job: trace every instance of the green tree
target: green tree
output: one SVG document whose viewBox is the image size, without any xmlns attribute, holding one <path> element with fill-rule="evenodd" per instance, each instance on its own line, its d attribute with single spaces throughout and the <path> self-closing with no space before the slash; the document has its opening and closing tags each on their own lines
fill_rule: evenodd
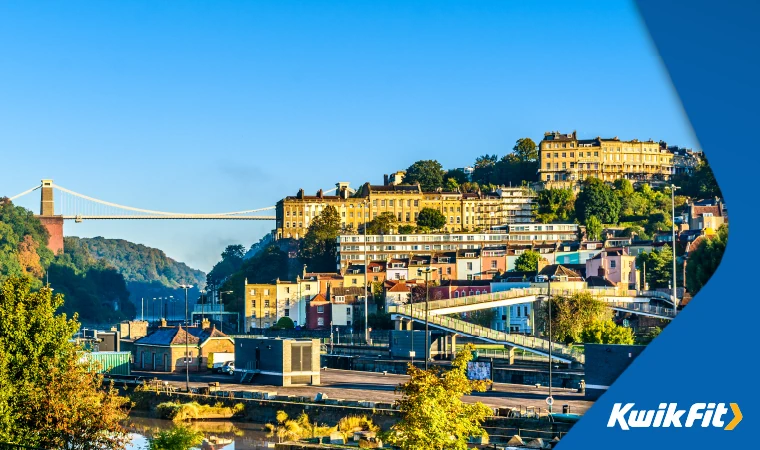
<svg viewBox="0 0 760 450">
<path fill-rule="evenodd" d="M 487 154 L 476 158 L 474 169 L 472 176 L 472 180 L 482 185 L 485 184 L 494 184 L 494 172 L 498 157 L 497 155 L 489 155 Z"/>
<path fill-rule="evenodd" d="M 220 291 L 232 291 L 232 294 L 224 295 L 223 300 L 226 308 L 231 311 L 242 313 L 244 308 L 245 288 L 245 283 L 272 283 L 277 279 L 286 279 L 288 275 L 288 259 L 287 254 L 280 250 L 277 245 L 269 245 L 254 256 L 244 261 L 239 270 L 230 275 L 226 281 L 221 287 Z M 334 271 L 334 262 L 330 270 Z"/>
<path fill-rule="evenodd" d="M 496 163 L 493 169 L 493 175 L 490 180 L 490 183 L 498 185 L 505 185 L 518 186 L 532 182 L 537 181 L 538 160 L 527 161 L 520 159 L 520 157 L 514 153 L 509 153 L 503 157 Z"/>
<path fill-rule="evenodd" d="M 637 256 L 636 261 L 637 268 L 643 271 L 646 264 L 646 281 L 649 285 L 649 289 L 662 288 L 667 288 L 672 280 L 673 260 L 673 254 L 672 249 L 669 245 L 665 245 L 661 249 L 643 253 Z"/>
<path fill-rule="evenodd" d="M 398 226 L 397 231 L 400 234 L 414 234 L 417 228 L 413 225 L 402 225 Z"/>
<path fill-rule="evenodd" d="M 290 317 L 282 317 L 276 322 L 276 327 L 280 329 L 294 329 L 295 325 L 293 321 Z"/>
<path fill-rule="evenodd" d="M 337 251 L 337 239 L 340 233 L 341 227 L 341 223 L 339 215 L 336 209 L 332 206 L 327 205 L 317 218 L 312 220 L 306 234 L 300 243 L 299 250 L 299 258 L 314 272 L 330 272 L 335 271 Z"/>
<path fill-rule="evenodd" d="M 516 259 L 515 264 L 515 271 L 526 272 L 536 272 L 538 269 L 538 263 L 541 258 L 540 253 L 532 250 L 526 250 Z"/>
<path fill-rule="evenodd" d="M 423 208 L 419 213 L 416 221 L 418 226 L 428 228 L 432 230 L 437 230 L 443 228 L 446 224 L 446 217 L 439 211 L 435 209 L 431 208 Z"/>
<path fill-rule="evenodd" d="M 585 225 L 586 227 L 586 234 L 588 239 L 594 241 L 600 240 L 603 228 L 602 223 L 596 216 L 592 215 L 587 217 Z"/>
<path fill-rule="evenodd" d="M 605 302 L 597 299 L 584 291 L 567 296 L 552 296 L 550 301 L 541 302 L 535 312 L 537 330 L 544 330 L 545 335 L 548 335 L 548 308 L 551 301 L 552 333 L 552 340 L 569 343 L 580 341 L 582 331 L 596 321 L 607 320 L 611 318 L 611 313 Z"/>
<path fill-rule="evenodd" d="M 182 425 L 178 425 L 169 430 L 160 431 L 156 436 L 150 439 L 149 450 L 186 450 L 199 445 L 203 442 L 203 433 L 199 431 L 194 430 L 189 427 Z"/>
<path fill-rule="evenodd" d="M 633 345 L 634 341 L 633 329 L 619 326 L 611 320 L 598 320 L 589 324 L 582 330 L 580 338 L 582 343 L 611 344 Z"/>
<path fill-rule="evenodd" d="M 440 163 L 435 160 L 421 160 L 412 164 L 406 171 L 404 178 L 404 184 L 412 184 L 419 183 L 420 187 L 425 191 L 433 191 L 442 186 L 444 172 Z"/>
<path fill-rule="evenodd" d="M 399 386 L 403 397 L 395 403 L 402 412 L 402 418 L 384 436 L 383 440 L 404 450 L 421 449 L 441 450 L 445 449 L 464 450 L 468 448 L 468 439 L 472 436 L 487 436 L 481 424 L 492 412 L 488 407 L 479 402 L 473 404 L 462 402 L 461 397 L 474 391 L 483 392 L 487 386 L 486 382 L 469 380 L 466 374 L 468 362 L 472 360 L 472 345 L 468 344 L 456 357 L 449 372 L 437 366 L 426 371 L 410 365 L 407 372 L 411 379 Z"/>
<path fill-rule="evenodd" d="M 686 286 L 688 290 L 692 295 L 696 295 L 712 276 L 717 269 L 722 259 L 727 244 L 728 236 L 728 226 L 722 225 L 718 230 L 717 234 L 711 237 L 704 239 L 700 245 L 690 253 L 686 265 Z"/>
<path fill-rule="evenodd" d="M 613 189 L 600 180 L 595 178 L 589 178 L 584 181 L 582 190 L 578 195 L 575 202 L 575 209 L 577 218 L 581 223 L 585 223 L 590 216 L 595 216 L 605 224 L 617 224 L 619 219 L 620 206 L 620 199 L 614 194 Z"/>
<path fill-rule="evenodd" d="M 119 396 L 113 387 L 103 388 L 103 378 L 88 363 L 81 360 L 79 346 L 70 341 L 79 327 L 76 315 L 71 319 L 56 313 L 63 303 L 63 295 L 53 295 L 50 289 L 31 291 L 29 278 L 11 278 L 4 282 L 0 291 L 0 441 L 20 443 L 41 448 L 72 448 L 90 450 L 106 448 L 123 449 L 128 439 L 121 422 L 126 418 L 125 406 L 128 400 Z"/>
<path fill-rule="evenodd" d="M 517 140 L 515 145 L 512 150 L 514 155 L 522 162 L 532 162 L 538 160 L 538 148 L 535 142 L 531 138 L 528 137 Z"/>
<path fill-rule="evenodd" d="M 713 172 L 706 158 L 703 159 L 691 174 L 679 174 L 674 176 L 671 181 L 675 185 L 680 187 L 680 193 L 686 196 L 697 198 L 703 198 L 722 197 L 721 191 L 718 185 Z"/>
<path fill-rule="evenodd" d="M 397 228 L 398 224 L 397 219 L 395 214 L 391 212 L 383 212 L 366 224 L 366 230 L 367 234 L 381 235 L 390 234 Z"/>
<path fill-rule="evenodd" d="M 458 182 L 453 178 L 447 178 L 444 182 L 444 190 L 450 192 L 458 192 L 460 187 Z"/>
<path fill-rule="evenodd" d="M 394 324 L 390 314 L 378 312 L 379 313 L 370 313 L 368 316 L 368 321 L 369 327 L 373 330 L 390 330 L 394 329 Z"/>
<path fill-rule="evenodd" d="M 574 214 L 574 202 L 575 198 L 571 189 L 545 189 L 537 193 L 537 215 L 540 222 L 544 223 L 572 221 Z"/>
<path fill-rule="evenodd" d="M 467 175 L 462 168 L 458 169 L 452 169 L 447 171 L 444 176 L 444 182 L 448 182 L 449 180 L 453 180 L 456 184 L 458 186 L 468 182 L 469 180 Z"/>
</svg>

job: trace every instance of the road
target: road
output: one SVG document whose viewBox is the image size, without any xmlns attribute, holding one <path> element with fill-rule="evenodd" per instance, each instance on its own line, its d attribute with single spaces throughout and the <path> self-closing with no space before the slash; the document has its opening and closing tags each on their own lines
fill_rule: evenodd
<svg viewBox="0 0 760 450">
<path fill-rule="evenodd" d="M 327 394 L 329 398 L 361 401 L 365 400 L 377 402 L 392 403 L 401 396 L 394 391 L 398 385 L 408 380 L 409 376 L 391 374 L 385 375 L 381 373 L 329 369 L 321 371 L 321 386 L 300 386 L 284 387 L 256 384 L 238 384 L 238 376 L 204 373 L 198 374 L 190 373 L 190 386 L 195 388 L 207 386 L 209 382 L 220 382 L 220 390 L 276 392 L 280 395 L 293 395 L 314 398 L 318 392 Z M 514 384 L 495 383 L 493 390 L 463 397 L 465 402 L 479 401 L 491 407 L 535 407 L 546 408 L 545 398 L 550 394 L 548 388 Z M 555 388 L 552 391 L 555 401 L 555 411 L 561 412 L 561 405 L 566 404 L 570 406 L 572 413 L 583 413 L 594 403 L 584 399 L 583 395 L 569 389 Z M 185 375 L 180 373 L 172 373 L 133 371 L 132 374 L 169 381 L 173 385 L 184 389 Z"/>
</svg>

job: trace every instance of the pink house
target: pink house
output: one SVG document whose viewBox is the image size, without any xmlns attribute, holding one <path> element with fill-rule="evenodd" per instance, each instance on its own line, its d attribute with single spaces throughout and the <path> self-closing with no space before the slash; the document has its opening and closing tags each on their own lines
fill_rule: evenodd
<svg viewBox="0 0 760 450">
<path fill-rule="evenodd" d="M 603 278 L 613 283 L 617 286 L 629 289 L 637 289 L 638 281 L 637 271 L 635 265 L 636 257 L 629 255 L 627 248 L 606 248 L 592 258 L 586 261 L 586 277 L 598 277 Z"/>
</svg>

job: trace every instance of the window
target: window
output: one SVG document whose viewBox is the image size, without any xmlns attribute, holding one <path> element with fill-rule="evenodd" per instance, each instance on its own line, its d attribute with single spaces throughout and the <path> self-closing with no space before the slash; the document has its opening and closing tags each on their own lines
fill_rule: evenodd
<svg viewBox="0 0 760 450">
<path fill-rule="evenodd" d="M 252 296 L 256 295 L 256 291 L 255 289 L 251 289 L 250 291 L 250 295 Z"/>
<path fill-rule="evenodd" d="M 351 309 L 352 309 L 351 307 L 347 307 L 346 310 L 346 315 L 349 316 L 351 315 Z"/>
<path fill-rule="evenodd" d="M 285 290 L 286 293 L 290 293 L 290 287 L 286 287 Z"/>
<path fill-rule="evenodd" d="M 611 260 L 610 263 L 610 267 L 612 268 L 616 268 L 616 262 L 615 260 Z"/>
<path fill-rule="evenodd" d="M 317 306 L 317 312 L 320 313 L 324 313 L 324 306 Z"/>
<path fill-rule="evenodd" d="M 447 267 L 446 271 L 447 275 L 451 275 L 452 274 L 452 270 L 451 267 Z"/>
<path fill-rule="evenodd" d="M 491 267 L 492 269 L 496 269 L 497 267 L 497 262 L 496 260 L 492 260 L 491 263 Z"/>
<path fill-rule="evenodd" d="M 306 284 L 305 286 L 305 290 L 308 291 L 311 289 L 310 284 Z"/>
<path fill-rule="evenodd" d="M 352 279 L 352 284 L 356 285 L 357 283 L 358 285 L 358 280 L 355 278 Z"/>
<path fill-rule="evenodd" d="M 320 326 L 324 326 L 324 318 L 320 317 L 317 320 L 317 325 Z"/>
<path fill-rule="evenodd" d="M 528 311 L 528 306 L 524 306 L 524 314 L 527 318 L 529 314 Z"/>
<path fill-rule="evenodd" d="M 546 165 L 546 169 L 551 169 L 551 163 L 547 162 Z"/>
<path fill-rule="evenodd" d="M 574 156 L 574 152 L 570 152 L 570 157 L 573 158 Z"/>
<path fill-rule="evenodd" d="M 389 200 L 389 206 L 392 207 L 394 206 L 394 200 Z"/>
<path fill-rule="evenodd" d="M 562 158 L 566 158 L 566 154 L 564 151 L 562 154 Z"/>
<path fill-rule="evenodd" d="M 269 289 L 264 289 L 264 295 L 267 296 L 269 295 Z"/>
<path fill-rule="evenodd" d="M 466 262 L 467 270 L 473 270 L 473 263 L 471 262 L 467 262 L 467 264 Z"/>
<path fill-rule="evenodd" d="M 460 292 L 456 291 L 454 293 L 454 298 L 459 298 L 459 293 Z"/>
<path fill-rule="evenodd" d="M 270 306 L 270 302 L 269 300 L 265 300 L 264 303 L 264 307 L 267 308 Z"/>
</svg>

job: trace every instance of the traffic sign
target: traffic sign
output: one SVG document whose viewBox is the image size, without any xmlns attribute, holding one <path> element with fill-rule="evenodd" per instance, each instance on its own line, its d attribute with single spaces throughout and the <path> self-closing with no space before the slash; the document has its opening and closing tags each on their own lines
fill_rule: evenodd
<svg viewBox="0 0 760 450">
<path fill-rule="evenodd" d="M 547 397 L 545 401 L 546 401 L 547 405 L 552 406 L 553 404 L 553 399 L 550 395 L 549 397 Z"/>
</svg>

